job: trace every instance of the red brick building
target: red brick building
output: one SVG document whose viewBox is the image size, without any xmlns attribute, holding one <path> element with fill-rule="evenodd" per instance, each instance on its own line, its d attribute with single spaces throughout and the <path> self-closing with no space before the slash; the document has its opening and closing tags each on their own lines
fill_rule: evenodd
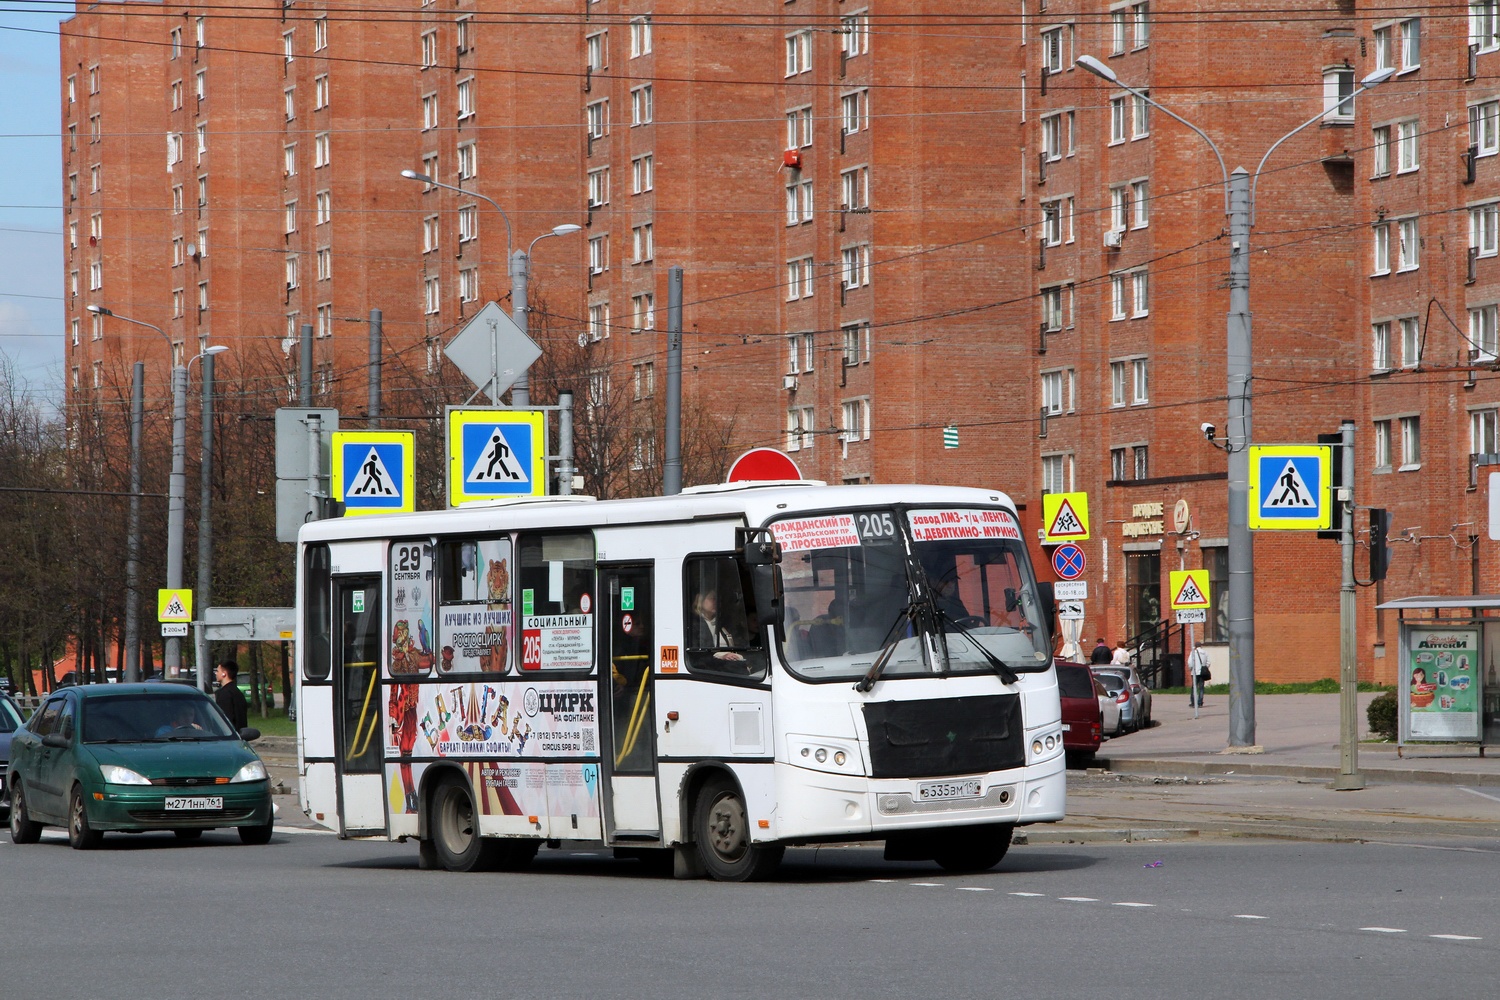
<svg viewBox="0 0 1500 1000">
<path fill-rule="evenodd" d="M 91 341 L 89 302 L 166 326 L 174 342 L 230 344 L 220 363 L 295 378 L 290 340 L 305 323 L 317 332 L 318 391 L 356 420 L 368 381 L 366 313 L 383 310 L 388 413 L 409 416 L 472 391 L 441 358 L 441 347 L 485 301 L 508 301 L 507 249 L 531 251 L 532 327 L 569 363 L 584 405 L 629 396 L 628 461 L 647 483 L 659 467 L 668 267 L 684 267 L 684 391 L 733 452 L 760 444 L 786 448 L 809 478 L 982 484 L 1009 490 L 1037 529 L 1043 491 L 1086 490 L 1092 499 L 1087 636 L 1132 636 L 1165 615 L 1167 571 L 1208 566 L 1221 607 L 1227 572 L 1226 457 L 1198 429 L 1224 423 L 1227 242 L 1221 165 L 1199 134 L 1074 65 L 1086 53 L 1208 134 L 1228 168 L 1254 170 L 1274 142 L 1326 109 L 1329 115 L 1280 144 L 1259 176 L 1251 258 L 1256 442 L 1307 442 L 1353 417 L 1361 440 L 1357 501 L 1391 506 L 1414 541 L 1399 544 L 1386 595 L 1495 589 L 1495 570 L 1479 562 L 1486 457 L 1500 453 L 1486 376 L 1495 356 L 1494 281 L 1495 118 L 1489 114 L 1493 30 L 1447 16 L 1419 18 L 1328 0 L 1291 19 L 1269 2 L 1218 14 L 1192 6 L 1052 0 L 1036 9 L 977 12 L 961 2 L 697 4 L 688 13 L 655 13 L 648 2 L 541 2 L 520 15 L 468 0 L 366 13 L 324 4 L 217 9 L 94 4 L 63 25 L 65 174 L 83 178 L 64 220 L 131 238 L 71 246 L 74 404 L 123 376 L 103 362 L 132 331 L 108 325 Z M 1338 548 L 1307 535 L 1261 535 L 1256 539 L 1258 676 L 1275 681 L 1331 676 L 1337 664 Z M 1371 244 L 1384 224 L 1394 261 L 1404 219 L 1419 219 L 1420 266 L 1370 267 Z M 1371 589 L 1362 605 L 1361 668 L 1388 681 L 1381 624 Z M 1378 427 L 1395 455 L 1408 418 L 1421 427 L 1417 460 L 1374 469 Z M 1418 59 L 1373 93 L 1342 104 L 1354 81 L 1410 50 Z M 1413 316 L 1427 335 L 1407 366 L 1400 322 Z M 427 174 L 461 192 L 400 179 L 403 168 Z M 1383 367 L 1374 353 L 1382 323 L 1391 327 Z M 1178 500 L 1192 515 L 1188 531 L 1172 530 Z M 1371 167 L 1386 128 L 1389 169 Z M 564 223 L 584 232 L 532 243 Z M 1400 166 L 1412 140 L 1421 162 Z"/>
</svg>

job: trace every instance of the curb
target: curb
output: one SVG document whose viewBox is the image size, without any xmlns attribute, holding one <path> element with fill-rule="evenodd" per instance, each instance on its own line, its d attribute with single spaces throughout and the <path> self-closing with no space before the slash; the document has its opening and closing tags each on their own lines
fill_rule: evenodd
<svg viewBox="0 0 1500 1000">
<path fill-rule="evenodd" d="M 1119 843 L 1182 841 L 1196 838 L 1201 835 L 1199 829 L 1048 829 L 1030 828 L 1025 831 L 1016 831 L 1011 839 L 1014 846 L 1026 846 L 1034 844 Z"/>
<path fill-rule="evenodd" d="M 1323 780 L 1331 782 L 1339 776 L 1339 767 L 1260 762 L 1243 755 L 1236 755 L 1228 759 L 1214 760 L 1164 758 L 1160 759 L 1097 757 L 1091 766 L 1100 767 L 1120 774 L 1224 775 Z M 1500 769 L 1493 772 L 1460 772 L 1433 770 L 1409 770 L 1379 765 L 1371 767 L 1361 765 L 1360 772 L 1368 781 L 1373 779 L 1383 783 L 1438 784 L 1500 787 Z"/>
</svg>

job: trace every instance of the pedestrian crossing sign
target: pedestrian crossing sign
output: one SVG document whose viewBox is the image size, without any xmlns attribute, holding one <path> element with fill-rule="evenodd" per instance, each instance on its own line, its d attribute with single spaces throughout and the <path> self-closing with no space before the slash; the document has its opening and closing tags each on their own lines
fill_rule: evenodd
<svg viewBox="0 0 1500 1000">
<path fill-rule="evenodd" d="M 1330 488 L 1332 448 L 1326 445 L 1275 445 L 1249 447 L 1249 497 L 1248 525 L 1251 529 L 1270 530 L 1328 530 L 1331 522 L 1332 501 Z"/>
<path fill-rule="evenodd" d="M 1044 533 L 1043 544 L 1054 544 L 1073 541 L 1082 541 L 1090 539 L 1088 504 L 1087 492 L 1047 493 L 1042 496 Z"/>
<path fill-rule="evenodd" d="M 1209 571 L 1205 569 L 1169 571 L 1169 588 L 1171 595 L 1171 606 L 1173 610 L 1188 609 L 1206 609 L 1210 607 L 1210 594 Z"/>
<path fill-rule="evenodd" d="M 192 621 L 193 592 L 189 589 L 158 589 L 158 621 L 162 623 L 178 622 L 185 623 Z"/>
<path fill-rule="evenodd" d="M 448 449 L 448 501 L 450 507 L 499 498 L 546 495 L 546 427 L 544 411 L 495 408 L 455 408 L 448 409 L 447 433 Z"/>
<path fill-rule="evenodd" d="M 343 503 L 346 516 L 415 511 L 415 490 L 414 431 L 335 431 L 332 436 L 331 477 L 335 499 Z"/>
</svg>

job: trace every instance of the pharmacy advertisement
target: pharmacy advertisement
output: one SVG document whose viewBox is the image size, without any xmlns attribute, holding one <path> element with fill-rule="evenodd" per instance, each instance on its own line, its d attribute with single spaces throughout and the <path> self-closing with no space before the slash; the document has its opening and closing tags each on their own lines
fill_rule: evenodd
<svg viewBox="0 0 1500 1000">
<path fill-rule="evenodd" d="M 1479 633 L 1475 628 L 1408 627 L 1404 661 L 1401 670 L 1402 741 L 1478 741 L 1480 736 L 1478 657 Z"/>
</svg>

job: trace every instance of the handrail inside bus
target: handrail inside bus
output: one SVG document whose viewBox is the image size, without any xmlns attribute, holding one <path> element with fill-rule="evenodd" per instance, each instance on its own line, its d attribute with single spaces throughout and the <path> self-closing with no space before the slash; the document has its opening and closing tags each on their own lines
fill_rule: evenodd
<svg viewBox="0 0 1500 1000">
<path fill-rule="evenodd" d="M 373 716 L 369 711 L 372 699 L 378 679 L 378 674 L 372 672 L 353 739 L 345 762 L 350 762 L 364 755 L 377 728 L 378 710 Z M 373 664 L 345 664 L 345 666 L 373 666 Z M 370 724 L 367 731 L 365 725 L 367 718 Z M 359 743 L 363 733 L 363 744 Z"/>
<path fill-rule="evenodd" d="M 615 758 L 615 766 L 618 767 L 632 752 L 640 731 L 650 700 L 648 685 L 650 677 L 649 671 L 642 673 L 640 684 L 627 728 L 625 739 Z M 619 657 L 615 659 L 625 659 L 625 657 Z"/>
</svg>

